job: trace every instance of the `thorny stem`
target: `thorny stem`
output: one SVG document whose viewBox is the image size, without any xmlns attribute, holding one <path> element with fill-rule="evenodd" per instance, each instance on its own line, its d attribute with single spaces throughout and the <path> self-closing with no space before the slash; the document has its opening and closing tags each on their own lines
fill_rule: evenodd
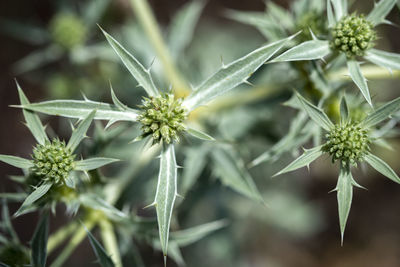
<svg viewBox="0 0 400 267">
<path fill-rule="evenodd" d="M 115 267 L 123 267 L 122 263 L 121 256 L 119 251 L 118 244 L 113 227 L 112 223 L 106 218 L 104 218 L 99 221 L 99 226 L 101 231 L 101 235 L 103 242 L 103 244 L 107 252 L 110 256 L 112 260 L 115 264 Z"/>
<path fill-rule="evenodd" d="M 361 67 L 361 70 L 366 79 L 398 79 L 400 76 L 400 71 L 398 70 L 392 70 L 391 73 L 388 69 L 373 65 L 367 65 Z M 348 80 L 352 79 L 349 76 L 347 67 L 343 67 L 337 71 L 330 73 L 328 73 L 328 79 L 333 80 Z"/>
<path fill-rule="evenodd" d="M 185 80 L 181 76 L 177 70 L 173 62 L 171 55 L 164 42 L 159 28 L 154 16 L 148 3 L 146 0 L 131 0 L 132 7 L 140 23 L 144 29 L 160 60 L 163 65 L 167 78 L 171 84 L 173 88 L 175 97 L 179 98 L 187 96 L 190 90 Z"/>
</svg>

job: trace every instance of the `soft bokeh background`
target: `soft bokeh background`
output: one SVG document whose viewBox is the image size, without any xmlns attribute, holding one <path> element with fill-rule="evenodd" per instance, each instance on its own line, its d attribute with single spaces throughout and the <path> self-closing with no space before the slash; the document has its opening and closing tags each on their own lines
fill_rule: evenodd
<svg viewBox="0 0 400 267">
<path fill-rule="evenodd" d="M 371 170 L 356 173 L 355 178 L 369 190 L 355 189 L 352 208 L 346 230 L 344 246 L 341 248 L 337 211 L 336 194 L 327 194 L 336 185 L 337 169 L 331 166 L 329 159 L 325 158 L 313 164 L 309 172 L 303 169 L 292 174 L 272 179 L 268 178 L 291 159 L 289 155 L 272 166 L 262 165 L 251 170 L 254 178 L 268 205 L 267 209 L 240 196 L 223 187 L 216 186 L 206 177 L 193 189 L 203 193 L 195 197 L 187 196 L 179 215 L 186 227 L 218 218 L 228 218 L 230 222 L 228 227 L 183 250 L 183 254 L 189 266 L 312 266 L 382 266 L 389 267 L 400 266 L 400 187 Z M 27 44 L 0 31 L 0 153 L 28 157 L 34 142 L 28 130 L 21 122 L 23 118 L 20 110 L 8 106 L 19 103 L 14 81 L 15 76 L 32 102 L 60 97 L 80 99 L 80 90 L 95 100 L 109 101 L 108 79 L 120 79 L 120 72 L 127 76 L 127 72 L 121 68 L 115 69 L 116 62 L 97 63 L 71 71 L 71 64 L 63 60 L 23 74 L 17 74 L 13 68 L 13 64 L 28 54 L 43 47 Z M 263 1 L 209 0 L 196 30 L 194 40 L 189 48 L 205 53 L 214 53 L 210 65 L 218 65 L 221 56 L 228 62 L 265 42 L 264 38 L 254 29 L 234 22 L 223 17 L 223 10 L 228 9 L 263 11 L 265 7 Z M 55 0 L 0 1 L 0 18 L 41 25 L 45 28 L 58 8 Z M 114 0 L 99 23 L 106 29 L 113 29 L 124 26 L 133 16 L 127 0 Z M 163 25 L 167 25 L 175 13 L 186 1 L 150 1 L 159 22 Z M 390 82 L 370 81 L 370 87 L 375 98 L 384 100 L 400 95 L 399 79 Z M 400 52 L 400 31 L 398 27 L 382 26 L 380 32 L 382 47 L 393 52 Z M 36 214 L 28 214 L 14 220 L 14 224 L 22 241 L 27 242 L 31 238 L 37 218 Z M 65 266 L 92 266 L 94 255 L 86 239 Z M 16 191 L 16 186 L 6 178 L 11 174 L 21 174 L 17 169 L 0 162 L 0 191 Z M 399 173 L 399 140 L 392 138 L 393 151 L 382 150 L 375 152 L 383 158 Z M 147 266 L 162 266 L 161 254 L 144 245 L 141 248 Z M 130 85 L 128 76 L 127 82 L 121 82 L 116 89 L 121 99 L 134 103 L 129 97 Z M 60 136 L 68 136 L 65 124 L 56 119 L 45 118 Z M 60 209 L 52 219 L 51 228 L 55 229 L 68 220 Z M 373 1 L 361 0 L 355 3 L 360 10 L 370 10 Z M 93 40 L 103 40 L 99 28 L 94 28 L 91 33 Z M 394 23 L 400 23 L 399 12 L 396 8 L 389 17 Z M 218 43 L 218 37 L 229 41 L 229 47 L 213 46 Z M 66 78 L 55 87 L 54 75 Z M 277 4 L 287 7 L 290 2 L 275 0 Z M 10 204 L 11 213 L 19 206 Z M 69 1 L 72 6 L 83 1 Z M 208 34 L 209 42 L 203 40 Z M 267 124 L 265 128 L 277 126 Z M 168 266 L 175 266 L 171 260 Z"/>
</svg>

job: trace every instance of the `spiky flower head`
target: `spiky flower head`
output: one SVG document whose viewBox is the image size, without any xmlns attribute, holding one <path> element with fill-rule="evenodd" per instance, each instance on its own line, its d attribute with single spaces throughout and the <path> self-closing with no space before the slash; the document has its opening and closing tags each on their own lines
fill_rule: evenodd
<svg viewBox="0 0 400 267">
<path fill-rule="evenodd" d="M 34 148 L 32 157 L 34 165 L 32 169 L 35 174 L 43 179 L 43 180 L 52 182 L 56 184 L 64 184 L 65 181 L 69 174 L 74 168 L 74 162 L 75 156 L 72 152 L 71 149 L 67 148 L 65 142 L 57 139 L 53 139 L 52 141 L 46 141 L 44 145 L 39 144 Z"/>
<path fill-rule="evenodd" d="M 341 19 L 332 30 L 332 35 L 331 46 L 335 49 L 341 52 L 345 53 L 347 58 L 353 58 L 357 56 L 363 56 L 365 53 L 365 51 L 373 47 L 376 39 L 376 33 L 373 27 L 373 24 L 367 20 L 366 20 L 364 15 L 360 15 L 352 14 L 353 15 L 346 16 Z"/>
<path fill-rule="evenodd" d="M 81 19 L 75 15 L 70 13 L 63 13 L 57 15 L 52 19 L 50 23 L 49 28 L 53 41 L 68 50 L 80 45 L 84 43 L 86 39 L 87 33 L 87 29 L 85 25 Z"/>
<path fill-rule="evenodd" d="M 139 120 L 142 125 L 143 137 L 145 136 L 152 135 L 154 142 L 161 142 L 161 140 L 168 144 L 172 142 L 172 141 L 179 142 L 179 134 L 186 129 L 184 122 L 187 117 L 187 112 L 182 106 L 182 99 L 175 99 L 172 94 L 163 94 L 163 95 L 147 98 L 145 96 L 140 107 L 142 110 L 139 116 Z"/>
<path fill-rule="evenodd" d="M 318 11 L 313 10 L 303 14 L 303 15 L 298 18 L 296 25 L 296 31 L 301 31 L 300 38 L 304 41 L 306 41 L 312 39 L 312 37 L 311 32 L 317 36 L 324 34 L 327 32 L 327 25 L 326 20 L 324 20 L 323 16 L 320 15 Z"/>
<path fill-rule="evenodd" d="M 371 142 L 367 130 L 363 129 L 358 123 L 348 122 L 344 122 L 335 125 L 326 136 L 327 141 L 323 147 L 322 150 L 328 153 L 332 156 L 332 162 L 339 160 L 344 164 L 349 164 L 356 165 L 358 161 L 362 161 L 364 157 L 369 151 L 369 145 Z"/>
</svg>

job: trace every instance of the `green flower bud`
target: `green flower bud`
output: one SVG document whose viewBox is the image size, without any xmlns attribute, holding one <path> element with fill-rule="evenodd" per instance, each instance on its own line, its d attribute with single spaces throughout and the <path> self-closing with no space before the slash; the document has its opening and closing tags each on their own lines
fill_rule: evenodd
<svg viewBox="0 0 400 267">
<path fill-rule="evenodd" d="M 341 52 L 345 53 L 347 58 L 353 58 L 357 56 L 363 56 L 367 50 L 373 47 L 376 39 L 376 33 L 373 28 L 373 24 L 365 19 L 364 15 L 359 15 L 353 14 L 342 18 L 336 25 L 333 29 L 331 33 L 332 38 L 331 43 L 331 47 Z"/>
<path fill-rule="evenodd" d="M 167 143 L 171 143 L 172 140 L 179 141 L 179 134 L 186 129 L 184 122 L 186 120 L 187 116 L 186 112 L 182 106 L 182 99 L 175 100 L 173 95 L 169 94 L 165 94 L 157 97 L 143 98 L 142 105 L 138 107 L 142 110 L 139 116 L 139 121 L 142 125 L 143 137 L 151 134 L 155 142 L 159 142 L 162 140 Z"/>
<path fill-rule="evenodd" d="M 371 141 L 366 130 L 360 127 L 358 123 L 347 122 L 345 123 L 336 124 L 326 136 L 327 141 L 323 147 L 322 150 L 328 153 L 332 156 L 332 163 L 339 159 L 344 164 L 349 164 L 356 165 L 358 161 L 362 161 L 364 156 L 369 152 L 369 145 Z"/>
<path fill-rule="evenodd" d="M 84 43 L 86 39 L 87 33 L 87 29 L 83 21 L 82 21 L 76 16 L 72 14 L 68 13 L 69 14 L 59 14 L 54 17 L 51 21 L 49 26 L 49 30 L 52 37 L 53 41 L 64 48 L 68 50 L 80 45 Z"/>
<path fill-rule="evenodd" d="M 73 163 L 75 158 L 75 156 L 69 148 L 67 148 L 65 142 L 57 139 L 53 139 L 52 142 L 48 141 L 43 145 L 39 144 L 34 148 L 32 157 L 34 165 L 32 169 L 35 174 L 40 177 L 44 180 L 50 181 L 57 184 L 63 184 L 68 176 L 70 171 L 74 169 Z"/>
</svg>

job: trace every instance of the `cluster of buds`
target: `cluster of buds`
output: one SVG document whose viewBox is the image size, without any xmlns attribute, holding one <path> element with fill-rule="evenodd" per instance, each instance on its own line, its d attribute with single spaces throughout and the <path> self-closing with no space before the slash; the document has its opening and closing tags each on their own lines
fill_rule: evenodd
<svg viewBox="0 0 400 267">
<path fill-rule="evenodd" d="M 72 152 L 71 149 L 67 148 L 65 142 L 57 139 L 53 139 L 52 142 L 48 141 L 43 145 L 39 144 L 34 148 L 32 157 L 34 165 L 32 169 L 35 174 L 43 179 L 43 180 L 50 181 L 56 184 L 63 184 L 71 171 L 74 169 L 74 162 L 75 156 Z"/>
<path fill-rule="evenodd" d="M 50 23 L 49 28 L 53 41 L 62 47 L 68 50 L 76 47 L 84 43 L 86 39 L 87 31 L 86 27 L 82 21 L 76 16 L 72 14 L 67 13 L 65 14 L 61 14 L 57 15 L 52 19 Z"/>
<path fill-rule="evenodd" d="M 376 33 L 374 29 L 372 23 L 365 19 L 364 15 L 360 15 L 352 14 L 352 15 L 344 17 L 336 24 L 332 31 L 332 37 L 331 46 L 337 50 L 341 52 L 345 53 L 347 58 L 353 58 L 357 56 L 363 56 L 365 53 L 365 51 L 373 47 L 376 39 Z"/>
<path fill-rule="evenodd" d="M 324 151 L 328 153 L 332 156 L 332 162 L 339 160 L 344 164 L 349 164 L 356 165 L 358 161 L 362 161 L 364 157 L 369 151 L 369 145 L 371 141 L 366 130 L 359 126 L 359 124 L 349 122 L 345 123 L 336 124 L 326 136 L 327 140 L 322 149 Z"/>
<path fill-rule="evenodd" d="M 172 142 L 172 141 L 179 142 L 179 134 L 186 129 L 184 122 L 187 118 L 187 114 L 185 110 L 182 106 L 182 99 L 174 99 L 173 94 L 164 94 L 156 97 L 144 98 L 140 107 L 142 111 L 139 116 L 139 121 L 142 125 L 143 137 L 145 136 L 152 135 L 152 137 L 155 142 L 159 142 L 163 141 L 168 144 Z"/>
</svg>

